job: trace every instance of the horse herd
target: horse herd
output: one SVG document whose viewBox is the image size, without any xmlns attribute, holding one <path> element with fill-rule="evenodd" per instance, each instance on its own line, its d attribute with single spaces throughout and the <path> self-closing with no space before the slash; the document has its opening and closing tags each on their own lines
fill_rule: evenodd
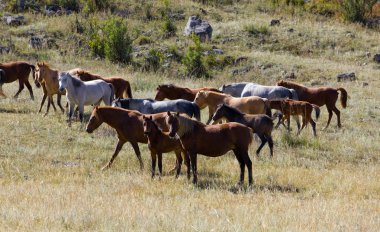
<svg viewBox="0 0 380 232">
<path fill-rule="evenodd" d="M 252 184 L 252 163 L 247 152 L 255 134 L 260 138 L 261 143 L 256 152 L 257 157 L 263 147 L 267 142 L 270 149 L 270 156 L 273 157 L 273 147 L 272 130 L 282 124 L 290 131 L 290 116 L 294 117 L 298 128 L 297 135 L 309 122 L 312 127 L 314 136 L 316 136 L 316 124 L 311 116 L 314 109 L 317 119 L 320 113 L 320 106 L 326 105 L 329 115 L 326 128 L 330 125 L 333 112 L 336 114 L 338 127 L 341 127 L 340 112 L 336 107 L 336 102 L 340 91 L 341 106 L 345 109 L 347 102 L 347 91 L 343 88 L 320 87 L 310 88 L 293 82 L 282 80 L 278 81 L 276 86 L 265 86 L 249 82 L 235 83 L 224 85 L 219 88 L 206 87 L 193 89 L 180 87 L 172 84 L 157 86 L 155 99 L 133 99 L 130 83 L 121 77 L 112 77 L 104 78 L 78 68 L 63 72 L 52 69 L 46 62 L 37 62 L 36 66 L 26 62 L 17 61 L 9 63 L 0 63 L 0 95 L 5 97 L 2 88 L 3 84 L 19 80 L 19 89 L 14 97 L 16 98 L 26 85 L 33 100 L 34 98 L 32 88 L 28 80 L 29 75 L 32 70 L 35 85 L 42 88 L 44 94 L 39 109 L 40 113 L 47 97 L 48 101 L 45 115 L 48 114 L 50 105 L 57 111 L 52 97 L 57 94 L 57 103 L 63 113 L 60 96 L 65 94 L 67 99 L 68 121 L 70 126 L 76 106 L 79 113 L 79 121 L 84 122 L 83 113 L 85 104 L 95 106 L 86 127 L 86 132 L 91 133 L 104 123 L 115 129 L 118 136 L 118 142 L 112 157 L 103 169 L 109 168 L 126 142 L 131 144 L 139 161 L 141 170 L 144 168 L 138 143 L 147 143 L 151 153 L 152 177 L 154 177 L 157 159 L 160 176 L 162 172 L 162 154 L 174 151 L 176 156 L 175 172 L 178 177 L 184 158 L 187 169 L 187 175 L 190 179 L 190 168 L 193 174 L 193 183 L 197 183 L 197 153 L 214 158 L 225 154 L 232 150 L 241 166 L 239 185 L 244 182 L 245 166 L 248 170 L 248 183 Z M 202 123 L 200 111 L 208 107 L 209 113 L 207 123 Z M 302 127 L 299 121 L 298 116 L 302 116 Z M 273 121 L 278 118 L 278 122 L 275 127 Z M 106 106 L 99 106 L 102 100 Z M 277 111 L 272 115 L 272 109 Z M 221 122 L 226 119 L 226 123 Z"/>
</svg>

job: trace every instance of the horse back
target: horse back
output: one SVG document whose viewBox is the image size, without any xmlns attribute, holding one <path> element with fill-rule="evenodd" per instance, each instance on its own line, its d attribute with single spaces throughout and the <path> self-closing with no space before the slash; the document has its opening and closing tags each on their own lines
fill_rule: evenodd
<svg viewBox="0 0 380 232">
<path fill-rule="evenodd" d="M 335 88 L 327 87 L 319 87 L 315 88 L 307 88 L 303 91 L 300 93 L 297 92 L 299 100 L 301 101 L 305 101 L 318 106 L 322 106 L 331 102 L 335 103 L 338 98 L 338 92 Z"/>
<path fill-rule="evenodd" d="M 29 64 L 29 63 L 22 61 L 14 61 L 16 62 L 4 63 L 0 63 L 0 69 L 2 69 L 3 70 L 5 74 L 4 83 L 9 83 L 14 81 L 18 79 L 25 80 L 27 80 L 31 71 L 32 66 L 34 69 L 34 66 Z"/>
</svg>

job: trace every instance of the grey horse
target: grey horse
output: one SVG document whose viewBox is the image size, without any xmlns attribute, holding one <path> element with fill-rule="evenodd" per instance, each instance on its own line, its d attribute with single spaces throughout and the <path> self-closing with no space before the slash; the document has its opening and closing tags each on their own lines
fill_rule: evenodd
<svg viewBox="0 0 380 232">
<path fill-rule="evenodd" d="M 112 85 L 102 80 L 97 80 L 84 82 L 74 77 L 67 72 L 62 72 L 59 76 L 59 91 L 63 92 L 66 88 L 66 95 L 69 106 L 69 117 L 68 122 L 71 123 L 71 118 L 73 114 L 74 106 L 78 105 L 80 121 L 83 122 L 83 117 L 84 105 L 99 105 L 102 100 L 107 105 L 111 105 L 113 100 L 114 92 Z"/>
<path fill-rule="evenodd" d="M 219 90 L 227 94 L 229 94 L 234 97 L 241 97 L 241 94 L 246 85 L 250 83 L 251 82 L 239 82 L 241 83 L 237 83 L 225 84 L 219 88 Z"/>
<path fill-rule="evenodd" d="M 160 101 L 156 101 L 152 99 L 122 99 L 116 98 L 112 103 L 112 107 L 120 107 L 126 109 L 132 110 L 136 110 L 144 114 L 152 114 L 171 111 L 177 112 L 184 113 L 191 117 L 195 117 L 199 121 L 201 120 L 200 111 L 198 105 L 192 102 L 185 100 L 181 99 L 173 100 Z"/>
</svg>

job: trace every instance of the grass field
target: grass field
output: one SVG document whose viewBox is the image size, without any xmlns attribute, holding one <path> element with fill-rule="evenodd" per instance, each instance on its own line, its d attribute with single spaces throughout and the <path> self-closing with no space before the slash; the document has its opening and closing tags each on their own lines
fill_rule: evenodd
<svg viewBox="0 0 380 232">
<path fill-rule="evenodd" d="M 380 225 L 380 66 L 365 56 L 366 52 L 377 53 L 380 48 L 380 32 L 352 24 L 348 24 L 308 14 L 301 16 L 275 12 L 263 13 L 257 9 L 256 3 L 226 7 L 208 7 L 209 16 L 205 16 L 213 23 L 215 44 L 231 56 L 248 56 L 247 65 L 253 66 L 249 72 L 238 76 L 231 76 L 232 67 L 215 72 L 212 79 L 181 79 L 174 68 L 157 73 L 136 71 L 129 66 L 119 65 L 70 53 L 70 41 L 64 40 L 59 43 L 67 43 L 68 56 L 61 56 L 58 50 L 35 51 L 26 45 L 27 37 L 16 37 L 30 30 L 55 31 L 66 31 L 70 25 L 57 22 L 64 20 L 73 20 L 73 16 L 51 17 L 27 14 L 30 24 L 16 28 L 1 25 L 0 29 L 14 38 L 18 52 L 0 55 L 0 62 L 22 59 L 32 63 L 37 60 L 47 60 L 55 68 L 62 70 L 80 67 L 102 75 L 120 75 L 132 83 L 134 97 L 154 97 L 156 85 L 163 83 L 173 83 L 187 87 L 210 86 L 218 87 L 225 83 L 240 81 L 251 81 L 267 84 L 273 84 L 280 79 L 282 70 L 295 72 L 298 83 L 345 87 L 349 94 L 348 107 L 344 110 L 337 101 L 341 113 L 343 128 L 337 129 L 335 114 L 329 129 L 320 132 L 327 122 L 327 110 L 322 106 L 321 117 L 317 123 L 318 138 L 313 138 L 310 125 L 297 137 L 293 131 L 289 137 L 283 128 L 274 131 L 274 158 L 269 160 L 269 148 L 265 146 L 258 160 L 254 155 L 258 143 L 254 142 L 250 149 L 250 156 L 253 162 L 253 187 L 235 188 L 240 173 L 238 164 L 231 152 L 219 158 L 198 157 L 199 184 L 195 186 L 185 178 L 183 167 L 181 176 L 177 179 L 169 171 L 175 163 L 175 154 L 164 154 L 164 177 L 151 180 L 150 174 L 150 153 L 146 144 L 140 144 L 145 167 L 141 172 L 131 146 L 126 143 L 111 169 L 104 171 L 99 170 L 110 158 L 117 142 L 115 132 L 104 124 L 92 134 L 87 134 L 77 121 L 69 128 L 65 122 L 66 116 L 50 109 L 49 115 L 45 117 L 37 112 L 43 92 L 33 86 L 37 100 L 31 101 L 26 88 L 17 100 L 10 98 L 0 100 L 0 231 L 107 231 L 111 230 L 156 231 L 380 231 Z M 248 37 L 244 32 L 245 24 L 268 25 L 271 19 L 281 17 L 281 27 L 269 27 L 270 34 L 265 43 L 259 44 L 259 39 Z M 352 82 L 335 82 L 337 73 L 355 71 L 359 80 Z M 179 1 L 187 14 L 201 5 L 188 1 Z M 17 90 L 17 83 L 3 85 L 4 92 L 11 97 Z M 145 23 L 144 28 L 153 28 L 158 22 Z M 177 21 L 176 25 L 181 29 L 187 21 Z M 138 19 L 133 18 L 129 20 L 132 26 L 139 23 Z M 221 43 L 224 38 L 233 38 L 233 42 Z M 86 107 L 85 111 L 88 119 L 92 107 Z M 174 42 L 173 38 L 161 42 L 168 45 Z M 202 111 L 202 120 L 206 120 L 207 111 Z M 290 27 L 295 29 L 295 34 L 286 32 Z M 181 35 L 179 40 L 184 44 L 188 42 Z M 335 49 L 330 48 L 335 42 Z"/>
</svg>

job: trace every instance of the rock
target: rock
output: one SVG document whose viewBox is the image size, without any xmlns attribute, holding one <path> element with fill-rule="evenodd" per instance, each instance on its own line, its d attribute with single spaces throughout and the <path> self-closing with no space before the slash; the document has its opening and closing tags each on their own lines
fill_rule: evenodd
<svg viewBox="0 0 380 232">
<path fill-rule="evenodd" d="M 379 54 L 375 54 L 373 59 L 374 59 L 375 62 L 380 63 L 380 52 Z"/>
<path fill-rule="evenodd" d="M 0 54 L 7 53 L 8 53 L 12 50 L 11 49 L 10 47 L 0 46 Z"/>
<path fill-rule="evenodd" d="M 213 50 L 212 50 L 214 54 L 218 54 L 219 55 L 224 54 L 224 51 L 221 49 L 217 48 L 213 48 Z"/>
<path fill-rule="evenodd" d="M 25 24 L 25 20 L 24 16 L 20 15 L 18 16 L 14 16 L 7 14 L 2 17 L 3 22 L 7 24 L 7 25 L 14 26 L 19 26 L 23 24 Z"/>
<path fill-rule="evenodd" d="M 62 8 L 58 5 L 46 5 L 45 7 L 45 11 L 44 11 L 46 15 L 50 16 L 55 15 L 61 15 L 62 13 Z"/>
<path fill-rule="evenodd" d="M 367 27 L 372 28 L 379 28 L 380 26 L 380 17 L 376 17 L 374 18 L 368 19 L 365 24 Z"/>
<path fill-rule="evenodd" d="M 287 31 L 291 33 L 295 32 L 294 31 L 294 29 L 293 28 L 289 28 Z"/>
<path fill-rule="evenodd" d="M 184 30 L 184 35 L 187 36 L 191 35 L 193 33 L 200 37 L 201 42 L 203 42 L 207 40 L 210 41 L 211 39 L 213 30 L 210 24 L 206 21 L 200 20 L 202 19 L 196 16 L 190 16 L 188 21 Z"/>
<path fill-rule="evenodd" d="M 30 47 L 34 48 L 35 49 L 41 49 L 42 47 L 42 41 L 43 43 L 42 39 L 36 36 L 31 36 L 30 40 L 29 38 L 29 43 Z"/>
<path fill-rule="evenodd" d="M 354 72 L 350 72 L 352 73 L 344 73 L 340 74 L 337 76 L 337 80 L 338 82 L 348 80 L 353 81 L 357 80 L 356 76 Z"/>
<path fill-rule="evenodd" d="M 369 58 L 371 57 L 371 52 L 366 52 L 365 57 L 366 55 L 368 59 Z"/>
<path fill-rule="evenodd" d="M 293 72 L 289 72 L 291 73 L 285 73 L 285 75 L 283 77 L 286 79 L 296 79 L 295 73 Z"/>
<path fill-rule="evenodd" d="M 272 19 L 270 23 L 270 26 L 273 26 L 280 25 L 280 20 L 276 19 Z"/>
<path fill-rule="evenodd" d="M 362 87 L 365 87 L 369 85 L 369 83 L 367 82 L 363 82 L 362 85 Z"/>
<path fill-rule="evenodd" d="M 240 69 L 236 69 L 232 70 L 231 74 L 234 76 L 237 75 L 241 75 L 247 73 L 252 69 L 250 68 L 252 67 L 248 66 Z"/>
<path fill-rule="evenodd" d="M 248 61 L 248 57 L 242 56 L 244 57 L 240 57 L 236 58 L 233 64 L 236 66 L 243 62 L 244 62 Z"/>
</svg>

